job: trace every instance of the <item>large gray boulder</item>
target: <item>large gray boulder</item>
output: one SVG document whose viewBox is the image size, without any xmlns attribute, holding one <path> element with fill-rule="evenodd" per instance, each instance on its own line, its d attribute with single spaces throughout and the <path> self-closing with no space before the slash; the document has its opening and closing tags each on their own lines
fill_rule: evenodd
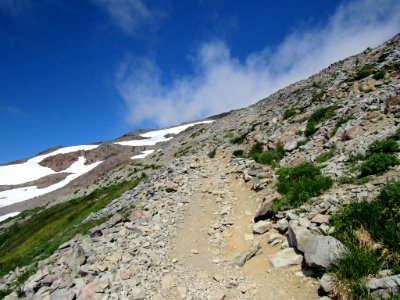
<svg viewBox="0 0 400 300">
<path fill-rule="evenodd" d="M 288 242 L 290 247 L 293 247 L 300 251 L 304 252 L 304 248 L 306 243 L 313 238 L 314 238 L 314 235 L 307 229 L 303 227 L 297 225 L 297 222 L 291 222 L 289 223 L 288 236 Z"/>
<path fill-rule="evenodd" d="M 304 246 L 304 252 L 305 262 L 308 267 L 320 269 L 325 269 L 331 265 L 334 261 L 342 255 L 348 251 L 341 242 L 334 238 L 330 236 L 316 236 L 307 241 Z"/>
</svg>

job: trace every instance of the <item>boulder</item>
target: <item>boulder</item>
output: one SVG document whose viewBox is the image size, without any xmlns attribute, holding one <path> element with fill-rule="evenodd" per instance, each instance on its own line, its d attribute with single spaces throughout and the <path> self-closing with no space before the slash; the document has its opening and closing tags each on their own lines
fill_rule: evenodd
<svg viewBox="0 0 400 300">
<path fill-rule="evenodd" d="M 336 259 L 342 255 L 347 251 L 345 247 L 341 242 L 334 238 L 330 236 L 315 236 L 308 240 L 304 245 L 304 251 L 305 262 L 308 267 L 320 269 L 325 269 L 329 267 Z"/>
<path fill-rule="evenodd" d="M 280 219 L 275 225 L 275 227 L 279 232 L 283 234 L 284 233 L 288 230 L 288 224 L 289 224 L 287 220 L 285 219 Z"/>
<path fill-rule="evenodd" d="M 254 217 L 254 221 L 257 222 L 257 221 L 267 217 L 270 212 L 272 205 L 273 200 L 278 197 L 279 197 L 279 193 L 278 192 L 274 192 L 274 193 L 264 198 L 263 201 L 258 207 L 255 213 Z"/>
<path fill-rule="evenodd" d="M 293 247 L 300 251 L 304 252 L 305 246 L 306 243 L 310 240 L 314 238 L 314 235 L 307 229 L 296 224 L 291 222 L 289 225 L 288 234 L 288 242 L 290 247 Z"/>
<path fill-rule="evenodd" d="M 287 248 L 278 252 L 270 257 L 269 260 L 273 267 L 275 269 L 288 267 L 292 265 L 297 265 L 302 263 L 303 257 L 302 255 L 297 254 L 294 248 Z"/>
</svg>

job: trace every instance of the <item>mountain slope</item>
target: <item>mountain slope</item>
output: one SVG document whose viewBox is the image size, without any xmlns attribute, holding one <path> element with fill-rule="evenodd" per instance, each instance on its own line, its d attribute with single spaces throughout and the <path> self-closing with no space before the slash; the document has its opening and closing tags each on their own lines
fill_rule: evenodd
<svg viewBox="0 0 400 300">
<path fill-rule="evenodd" d="M 384 44 L 334 64 L 308 79 L 294 84 L 247 108 L 231 112 L 208 125 L 202 125 L 183 132 L 164 144 L 162 151 L 154 151 L 141 160 L 141 170 L 148 170 L 148 180 L 85 217 L 80 226 L 100 220 L 97 226 L 61 245 L 55 253 L 37 266 L 37 272 L 23 284 L 21 293 L 33 298 L 54 299 L 186 299 L 319 299 L 318 289 L 334 298 L 369 298 L 398 292 L 399 254 L 398 220 L 400 130 L 400 34 Z M 128 165 L 122 165 L 99 178 L 98 186 L 105 186 L 111 182 L 129 178 Z M 15 280 L 30 268 L 22 268 L 3 276 L 4 288 L 16 288 Z M 18 245 L 3 243 L 0 248 L 18 249 Z M 16 299 L 15 291 L 8 299 Z"/>
</svg>

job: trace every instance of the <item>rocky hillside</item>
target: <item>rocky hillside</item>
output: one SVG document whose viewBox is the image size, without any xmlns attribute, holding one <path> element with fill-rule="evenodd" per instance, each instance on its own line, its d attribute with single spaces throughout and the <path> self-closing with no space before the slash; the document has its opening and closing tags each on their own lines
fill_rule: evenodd
<svg viewBox="0 0 400 300">
<path fill-rule="evenodd" d="M 197 125 L 180 133 L 164 144 L 161 151 L 155 151 L 136 164 L 127 163 L 111 168 L 87 187 L 87 193 L 58 207 L 25 212 L 10 221 L 19 223 L 2 232 L 0 267 L 0 288 L 7 299 L 211 299 L 398 299 L 400 283 L 400 180 L 400 109 L 400 34 L 383 45 L 331 65 L 314 76 L 285 88 L 249 107 L 219 116 L 213 123 Z M 52 228 L 63 220 L 70 228 L 63 238 L 45 236 L 47 221 Z M 74 203 L 83 209 L 79 218 L 73 213 L 44 221 L 45 217 L 61 211 L 75 210 Z M 67 166 L 55 158 L 41 163 L 61 171 Z M 42 255 L 43 245 L 54 250 Z M 132 180 L 140 184 L 132 190 Z M 76 160 L 76 155 L 70 155 L 69 160 Z M 129 136 L 118 141 L 130 140 Z"/>
</svg>

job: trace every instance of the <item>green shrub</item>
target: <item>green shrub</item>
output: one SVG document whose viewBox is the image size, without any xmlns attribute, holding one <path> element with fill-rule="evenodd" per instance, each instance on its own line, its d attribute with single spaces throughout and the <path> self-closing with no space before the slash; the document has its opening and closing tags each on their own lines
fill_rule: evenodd
<svg viewBox="0 0 400 300">
<path fill-rule="evenodd" d="M 305 139 L 297 142 L 296 147 L 297 148 L 301 146 L 305 145 L 311 140 L 308 138 Z"/>
<path fill-rule="evenodd" d="M 367 152 L 368 155 L 376 153 L 391 153 L 400 152 L 400 148 L 397 142 L 393 139 L 388 138 L 390 139 L 383 140 L 379 140 L 375 141 L 369 145 Z"/>
<path fill-rule="evenodd" d="M 399 141 L 400 139 L 400 129 L 398 129 L 394 134 L 389 137 L 389 139 L 396 140 L 394 141 Z"/>
<path fill-rule="evenodd" d="M 258 152 L 252 155 L 251 157 L 258 163 L 270 165 L 274 165 L 280 161 L 285 155 L 285 152 L 282 144 L 278 144 L 276 148 L 276 149 L 269 150 L 265 152 L 260 153 Z"/>
<path fill-rule="evenodd" d="M 239 136 L 233 138 L 229 141 L 233 144 L 243 144 L 244 140 L 245 140 L 248 133 L 248 132 L 245 133 Z"/>
<path fill-rule="evenodd" d="M 212 150 L 207 154 L 209 158 L 214 158 L 215 157 L 217 148 L 215 148 Z"/>
<path fill-rule="evenodd" d="M 250 157 L 258 153 L 262 153 L 263 152 L 263 148 L 264 144 L 259 142 L 257 142 L 257 143 L 253 145 L 249 152 L 249 155 Z"/>
<path fill-rule="evenodd" d="M 384 78 L 386 74 L 386 71 L 385 70 L 381 70 L 377 72 L 373 75 L 373 77 L 375 80 L 379 80 Z"/>
<path fill-rule="evenodd" d="M 360 80 L 369 76 L 372 74 L 372 70 L 371 66 L 366 66 L 357 72 L 353 79 L 354 80 Z"/>
<path fill-rule="evenodd" d="M 347 184 L 362 185 L 367 183 L 370 179 L 370 177 L 366 176 L 368 177 L 359 178 L 353 177 L 341 176 L 343 177 L 339 177 L 337 181 L 340 184 Z"/>
<path fill-rule="evenodd" d="M 338 121 L 336 123 L 334 128 L 334 132 L 335 134 L 337 130 L 344 124 L 348 122 L 351 118 L 351 116 L 344 116 L 340 117 Z"/>
<path fill-rule="evenodd" d="M 234 150 L 232 154 L 236 157 L 244 157 L 244 151 L 242 150 Z"/>
<path fill-rule="evenodd" d="M 335 150 L 333 149 L 331 149 L 327 151 L 323 153 L 322 153 L 316 157 L 316 162 L 321 163 L 325 162 L 331 158 L 335 155 Z"/>
<path fill-rule="evenodd" d="M 329 271 L 336 275 L 340 282 L 348 287 L 354 299 L 369 299 L 369 293 L 364 281 L 365 277 L 371 274 L 375 274 L 382 268 L 382 259 L 369 249 L 362 249 L 355 247 L 351 247 L 347 253 L 338 259 L 330 266 Z"/>
<path fill-rule="evenodd" d="M 278 191 L 284 196 L 280 199 L 277 200 L 273 206 L 273 210 L 276 211 L 283 208 L 298 207 L 311 198 L 319 195 L 324 191 L 328 189 L 332 186 L 333 182 L 331 178 L 322 175 L 321 170 L 310 163 L 304 163 L 292 168 L 283 168 L 277 171 L 279 181 L 277 185 Z"/>
<path fill-rule="evenodd" d="M 287 119 L 297 114 L 296 110 L 294 108 L 290 108 L 286 110 L 285 111 L 283 115 L 283 119 Z"/>
<path fill-rule="evenodd" d="M 308 120 L 305 131 L 304 132 L 305 136 L 310 137 L 319 129 L 315 127 L 321 122 L 332 117 L 337 107 L 333 105 L 325 107 L 316 110 L 310 117 Z"/>
<path fill-rule="evenodd" d="M 364 177 L 369 175 L 380 174 L 389 169 L 390 166 L 393 166 L 398 164 L 399 163 L 397 158 L 392 154 L 382 153 L 374 153 L 370 155 L 369 155 L 367 159 L 367 160 L 362 163 L 360 168 L 361 172 L 361 177 Z"/>
</svg>

